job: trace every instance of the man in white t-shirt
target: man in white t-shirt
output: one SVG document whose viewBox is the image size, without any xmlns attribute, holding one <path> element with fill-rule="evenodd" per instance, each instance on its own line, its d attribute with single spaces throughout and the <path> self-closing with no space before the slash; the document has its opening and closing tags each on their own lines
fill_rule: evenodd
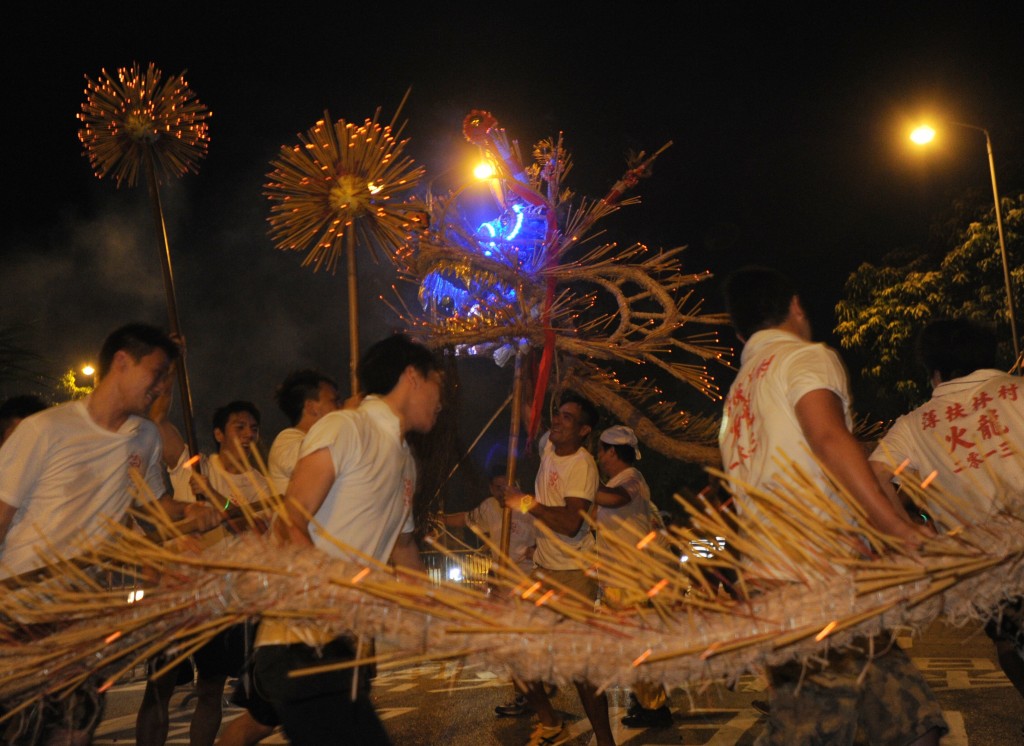
<svg viewBox="0 0 1024 746">
<path fill-rule="evenodd" d="M 836 495 L 818 462 L 826 467 L 860 505 L 875 527 L 916 547 L 924 535 L 885 495 L 850 428 L 850 397 L 844 368 L 833 350 L 811 342 L 811 325 L 792 283 L 778 271 L 749 266 L 732 274 L 725 282 L 726 306 L 743 347 L 740 369 L 726 399 L 720 435 L 721 458 L 735 490 L 743 483 L 762 490 L 785 485 L 783 470 L 790 461 L 799 466 L 825 495 Z M 769 722 L 760 743 L 797 744 L 844 742 L 857 729 L 863 729 L 870 743 L 935 744 L 947 729 L 938 703 L 922 677 L 898 647 L 869 660 L 851 650 L 828 654 L 830 665 L 820 671 L 812 667 L 804 672 L 797 663 L 768 669 L 772 684 Z M 739 490 L 735 499 L 741 513 L 752 509 L 750 497 Z M 889 697 L 889 691 L 901 691 L 901 697 Z M 867 649 L 868 640 L 854 642 Z"/>
<path fill-rule="evenodd" d="M 634 464 L 640 457 L 637 438 L 632 429 L 622 425 L 617 425 L 603 431 L 599 437 L 597 460 L 600 471 L 607 478 L 606 482 L 598 487 L 595 498 L 598 507 L 596 518 L 597 523 L 596 544 L 599 555 L 603 556 L 611 554 L 611 535 L 633 544 L 639 540 L 635 537 L 647 535 L 652 528 L 651 517 L 651 491 L 643 475 Z"/>
<path fill-rule="evenodd" d="M 566 392 L 553 416 L 549 432 L 542 438 L 541 464 L 535 479 L 535 497 L 510 487 L 506 493 L 505 506 L 529 514 L 552 530 L 554 539 L 538 531 L 534 560 L 538 577 L 548 577 L 595 600 L 597 596 L 597 583 L 585 574 L 572 553 L 586 551 L 594 545 L 594 537 L 583 515 L 591 510 L 598 485 L 598 472 L 593 458 L 583 445 L 598 420 L 598 412 L 592 403 L 572 392 Z M 529 682 L 524 694 L 539 720 L 532 741 L 539 743 L 555 743 L 564 733 L 564 725 L 553 709 L 542 682 Z M 607 695 L 598 695 L 591 682 L 577 681 L 576 687 L 593 730 L 597 746 L 614 745 L 609 719 Z"/>
<path fill-rule="evenodd" d="M 279 433 L 271 446 L 268 462 L 269 475 L 276 491 L 282 495 L 286 492 L 288 482 L 297 461 L 302 440 L 311 427 L 323 416 L 339 408 L 339 395 L 336 381 L 310 368 L 291 372 L 276 390 L 275 399 L 280 409 L 288 419 L 290 426 Z"/>
<path fill-rule="evenodd" d="M 236 400 L 218 408 L 213 415 L 213 433 L 217 446 L 217 452 L 206 459 L 203 471 L 210 485 L 216 493 L 216 497 L 225 509 L 233 502 L 259 503 L 268 499 L 271 488 L 266 476 L 252 464 L 251 448 L 259 442 L 261 413 L 254 404 L 248 401 Z"/>
<path fill-rule="evenodd" d="M 224 511 L 236 503 L 258 504 L 268 499 L 271 490 L 266 477 L 251 464 L 250 448 L 259 441 L 260 412 L 252 402 L 236 400 L 216 409 L 212 419 L 213 433 L 218 452 L 202 459 L 202 479 L 193 474 L 192 491 L 214 502 Z M 247 647 L 243 625 L 238 625 L 219 634 L 192 655 L 197 674 L 195 683 L 196 703 L 190 723 L 190 741 L 193 746 L 213 746 L 223 718 L 223 693 L 228 678 L 238 676 L 243 669 Z M 176 673 L 172 670 L 159 679 L 148 679 L 136 722 L 136 739 L 140 746 L 161 746 L 167 739 L 169 705 L 176 683 Z M 268 735 L 272 727 L 266 729 Z"/>
<path fill-rule="evenodd" d="M 922 480 L 934 472 L 933 488 L 958 496 L 965 503 L 955 516 L 938 511 L 931 517 L 948 530 L 958 526 L 960 519 L 971 523 L 986 519 L 1005 502 L 1018 503 L 1024 496 L 1024 454 L 1020 453 L 1024 438 L 1024 380 L 996 369 L 997 345 L 994 332 L 990 327 L 964 319 L 931 321 L 924 329 L 919 340 L 919 355 L 934 389 L 930 401 L 896 420 L 869 458 L 884 487 L 894 500 L 893 471 L 902 466 L 897 482 L 908 478 Z"/>
<path fill-rule="evenodd" d="M 155 425 L 145 418 L 150 405 L 166 387 L 171 363 L 179 355 L 177 346 L 161 331 L 148 325 L 132 324 L 114 331 L 103 344 L 99 360 L 99 381 L 90 396 L 39 412 L 23 420 L 0 451 L 0 577 L 19 574 L 46 565 L 40 554 L 52 546 L 65 557 L 74 556 L 88 543 L 106 536 L 108 521 L 121 521 L 133 500 L 147 501 L 156 497 L 172 519 L 193 518 L 204 528 L 216 525 L 219 516 L 209 506 L 191 505 L 174 500 L 165 488 L 160 437 Z M 136 495 L 130 476 L 132 468 L 141 472 L 151 495 Z"/>
<path fill-rule="evenodd" d="M 929 490 L 939 490 L 956 498 L 956 515 L 949 514 L 936 504 L 931 517 L 946 530 L 986 519 L 1006 505 L 1020 507 L 1024 498 L 1024 380 L 997 370 L 997 338 L 991 326 L 964 319 L 932 321 L 923 329 L 918 341 L 918 353 L 934 389 L 930 401 L 897 419 L 868 460 L 893 501 L 899 501 L 892 481 L 921 480 L 934 475 Z M 1008 603 L 985 629 L 995 642 L 1001 668 L 1020 693 L 1024 695 L 1024 617 L 1021 598 Z"/>
<path fill-rule="evenodd" d="M 180 354 L 174 342 L 157 328 L 143 324 L 131 324 L 113 331 L 102 345 L 98 366 L 99 382 L 88 397 L 48 409 L 24 419 L 0 450 L 0 577 L 21 574 L 46 564 L 41 556 L 51 546 L 65 558 L 79 554 L 84 547 L 107 536 L 109 522 L 122 521 L 131 503 L 157 499 L 171 519 L 192 518 L 202 530 L 218 523 L 220 515 L 208 505 L 175 501 L 165 488 L 160 435 L 156 426 L 145 417 L 152 403 L 166 391 L 171 364 Z M 133 468 L 143 475 L 149 494 L 138 494 L 130 477 Z M 71 742 L 82 733 L 73 734 L 62 724 L 52 742 Z"/>
<path fill-rule="evenodd" d="M 445 525 L 456 527 L 466 525 L 475 526 L 496 545 L 500 543 L 504 506 L 503 502 L 507 480 L 505 469 L 501 468 L 494 471 L 489 481 L 489 495 L 472 511 L 445 514 Z M 533 558 L 536 542 L 536 530 L 532 516 L 512 510 L 511 515 L 510 536 L 508 557 L 528 576 L 533 570 Z"/>
<path fill-rule="evenodd" d="M 367 395 L 358 408 L 331 412 L 320 419 L 306 435 L 286 495 L 290 521 L 278 523 L 286 540 L 353 561 L 361 561 L 360 553 L 397 566 L 424 570 L 413 535 L 412 502 L 416 484 L 416 465 L 405 435 L 430 432 L 441 409 L 441 373 L 431 351 L 402 335 L 395 335 L 373 345 L 360 360 L 358 374 Z M 291 670 L 355 659 L 354 640 L 347 636 L 330 640 L 312 639 L 301 630 L 273 620 L 263 620 L 258 633 L 255 665 L 257 689 L 271 702 L 292 745 L 315 746 L 343 741 L 371 746 L 390 742 L 369 698 L 369 685 L 364 679 L 354 689 L 351 669 L 297 678 L 288 677 Z M 312 527 L 309 516 L 314 516 L 319 528 Z"/>
<path fill-rule="evenodd" d="M 597 459 L 600 471 L 608 480 L 598 487 L 595 497 L 597 508 L 596 548 L 604 566 L 616 562 L 615 544 L 623 542 L 634 545 L 654 528 L 650 486 L 634 464 L 641 458 L 637 437 L 632 429 L 623 425 L 616 425 L 603 431 L 599 437 Z M 665 687 L 656 684 L 638 683 L 634 688 L 627 713 L 621 720 L 629 728 L 668 727 L 673 723 Z M 646 594 L 628 591 L 604 581 L 599 569 L 599 581 L 602 602 L 618 609 L 640 606 L 648 600 Z"/>
</svg>

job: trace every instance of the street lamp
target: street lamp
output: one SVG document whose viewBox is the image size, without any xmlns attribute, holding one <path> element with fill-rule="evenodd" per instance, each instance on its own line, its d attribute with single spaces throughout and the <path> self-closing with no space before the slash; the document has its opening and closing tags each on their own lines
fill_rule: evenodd
<svg viewBox="0 0 1024 746">
<path fill-rule="evenodd" d="M 1013 346 L 1015 365 L 1021 356 L 1016 324 L 1016 313 L 1014 303 L 1002 222 L 1000 202 L 999 198 L 991 139 L 988 130 L 979 126 L 965 123 L 950 121 L 950 124 L 981 132 L 985 135 L 994 201 L 995 213 L 1007 302 Z M 911 133 L 910 138 L 915 144 L 922 145 L 930 143 L 934 138 L 936 133 L 934 129 L 925 125 L 917 128 Z"/>
</svg>

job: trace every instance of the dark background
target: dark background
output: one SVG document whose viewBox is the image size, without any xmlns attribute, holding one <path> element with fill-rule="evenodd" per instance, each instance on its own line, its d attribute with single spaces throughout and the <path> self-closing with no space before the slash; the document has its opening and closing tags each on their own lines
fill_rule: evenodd
<svg viewBox="0 0 1024 746">
<path fill-rule="evenodd" d="M 983 136 L 954 128 L 930 151 L 914 151 L 905 136 L 922 114 L 986 126 L 991 131 L 1002 193 L 1024 189 L 1024 6 L 1012 2 L 942 11 L 934 4 L 848 3 L 818 11 L 750 10 L 747 4 L 633 3 L 602 10 L 595 4 L 393 6 L 384 4 L 162 5 L 97 3 L 74 11 L 53 5 L 23 6 L 4 28 L 4 226 L 0 251 L 1 326 L 18 328 L 21 341 L 46 357 L 38 367 L 52 376 L 93 357 L 107 331 L 128 320 L 166 321 L 149 201 L 143 187 L 130 190 L 94 178 L 75 135 L 86 75 L 152 61 L 168 75 L 187 69 L 189 85 L 212 112 L 210 153 L 197 174 L 178 179 L 163 191 L 201 442 L 210 443 L 206 425 L 214 408 L 232 398 L 250 398 L 263 408 L 266 443 L 286 424 L 271 402 L 272 387 L 292 368 L 313 365 L 347 381 L 344 278 L 300 268 L 301 255 L 276 251 L 266 234 L 268 203 L 261 191 L 272 158 L 327 111 L 359 123 L 379 106 L 388 121 L 409 86 L 413 90 L 403 111 L 411 152 L 439 191 L 462 179 L 460 165 L 474 155 L 459 133 L 462 119 L 471 108 L 489 109 L 527 152 L 534 140 L 562 132 L 576 163 L 568 184 L 580 193 L 600 197 L 624 170 L 626 153 L 674 142 L 638 190 L 644 201 L 609 220 L 609 238 L 661 247 L 685 245 L 684 268 L 717 276 L 702 288 L 708 311 L 721 310 L 716 279 L 747 262 L 768 264 L 796 276 L 821 339 L 832 342 L 833 310 L 849 271 L 898 247 L 926 247 L 949 239 L 941 227 L 958 197 L 992 205 Z M 509 373 L 476 359 L 463 365 L 462 442 L 471 441 L 508 390 Z M 366 345 L 395 327 L 398 320 L 377 299 L 394 281 L 390 267 L 363 262 L 361 338 Z M 484 441 L 476 461 L 505 443 L 501 424 Z M 714 411 L 716 404 L 671 391 L 688 406 Z M 2 397 L 26 390 L 27 384 L 3 384 Z M 728 369 L 712 370 L 724 391 L 730 382 Z"/>
</svg>

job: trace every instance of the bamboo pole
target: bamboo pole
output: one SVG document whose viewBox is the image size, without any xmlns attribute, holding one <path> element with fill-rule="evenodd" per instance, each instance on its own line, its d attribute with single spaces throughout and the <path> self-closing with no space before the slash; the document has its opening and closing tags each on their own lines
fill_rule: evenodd
<svg viewBox="0 0 1024 746">
<path fill-rule="evenodd" d="M 357 369 L 359 354 L 358 309 L 358 287 L 356 245 L 354 230 L 354 226 L 348 226 L 346 237 L 348 303 L 349 349 L 350 353 L 349 357 L 351 396 L 356 396 L 359 392 L 359 385 Z"/>
<path fill-rule="evenodd" d="M 517 350 L 515 358 L 515 362 L 510 423 L 506 475 L 507 483 L 510 487 L 515 484 L 517 469 L 517 452 L 520 429 L 522 394 L 522 377 L 523 353 Z M 512 513 L 510 509 L 503 504 L 501 530 L 499 546 L 500 550 L 499 561 L 502 565 L 512 564 L 509 555 Z"/>
<path fill-rule="evenodd" d="M 182 333 L 177 307 L 169 244 L 152 152 L 146 148 L 145 166 L 155 225 L 168 313 L 170 330 L 181 343 L 184 339 Z M 180 392 L 182 413 L 190 454 L 194 456 L 199 453 L 193 417 L 193 406 L 184 347 L 179 362 L 177 378 Z"/>
</svg>

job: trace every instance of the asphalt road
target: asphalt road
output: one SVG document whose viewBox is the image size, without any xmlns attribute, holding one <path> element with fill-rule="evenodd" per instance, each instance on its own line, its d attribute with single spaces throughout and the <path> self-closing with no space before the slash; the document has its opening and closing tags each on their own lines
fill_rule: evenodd
<svg viewBox="0 0 1024 746">
<path fill-rule="evenodd" d="M 381 673 L 374 684 L 374 699 L 396 746 L 468 746 L 515 745 L 526 743 L 531 729 L 529 718 L 497 718 L 492 707 L 510 698 L 511 688 L 501 673 L 476 667 L 446 663 L 421 665 Z M 977 629 L 955 629 L 937 623 L 920 638 L 900 640 L 924 674 L 942 704 L 951 732 L 942 742 L 943 746 L 1006 746 L 1024 743 L 1024 701 L 1000 672 L 990 641 Z M 646 730 L 627 729 L 618 724 L 627 704 L 627 691 L 615 690 L 609 692 L 616 738 L 620 746 L 683 744 L 691 746 L 723 746 L 727 744 L 753 744 L 765 721 L 751 705 L 753 699 L 767 699 L 762 677 L 743 676 L 734 692 L 717 685 L 688 693 L 678 688 L 670 693 L 674 720 L 672 727 Z M 98 746 L 134 744 L 134 718 L 144 683 L 140 681 L 117 686 L 108 699 L 106 717 L 93 742 Z M 592 735 L 574 691 L 559 691 L 553 701 L 569 723 L 570 746 L 586 746 Z M 187 687 L 180 687 L 172 704 L 172 722 L 168 744 L 187 744 L 192 701 Z M 274 733 L 264 744 L 288 744 L 281 733 Z M 225 715 L 225 722 L 236 714 L 230 708 Z"/>
</svg>

